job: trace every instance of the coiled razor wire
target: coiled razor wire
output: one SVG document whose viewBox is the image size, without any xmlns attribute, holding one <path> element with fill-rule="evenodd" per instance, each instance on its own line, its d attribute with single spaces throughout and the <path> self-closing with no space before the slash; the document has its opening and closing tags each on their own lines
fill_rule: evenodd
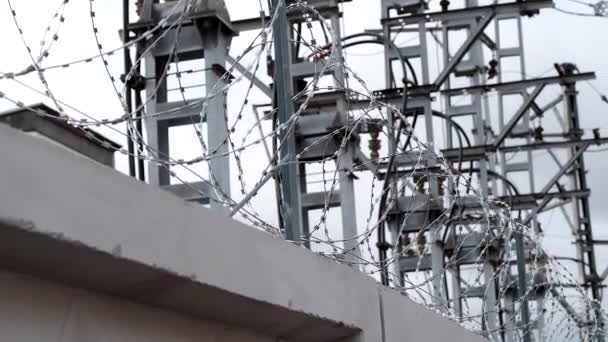
<svg viewBox="0 0 608 342">
<path fill-rule="evenodd" d="M 252 55 L 251 62 L 245 67 L 253 76 L 258 75 L 263 54 L 272 55 L 272 27 L 277 16 L 275 12 L 215 85 L 207 90 L 207 96 L 170 111 L 175 112 L 201 105 L 199 119 L 192 122 L 201 154 L 188 160 L 176 160 L 152 148 L 134 128 L 136 120 L 143 120 L 169 112 L 149 113 L 135 117 L 153 98 L 154 94 L 147 94 L 142 104 L 129 112 L 124 100 L 125 86 L 121 89 L 108 60 L 118 51 L 145 41 L 147 46 L 124 77 L 129 79 L 152 48 L 173 30 L 179 34 L 199 0 L 178 0 L 168 16 L 127 44 L 107 49 L 103 48 L 93 0 L 89 4 L 91 29 L 94 35 L 97 53 L 90 57 L 48 66 L 43 65 L 59 39 L 69 1 L 62 0 L 53 14 L 40 42 L 40 52 L 37 57 L 24 35 L 23 15 L 18 16 L 13 3 L 7 0 L 20 41 L 26 49 L 31 64 L 20 70 L 0 72 L 0 81 L 9 81 L 47 98 L 60 116 L 29 105 L 0 91 L 0 99 L 48 118 L 65 122 L 81 129 L 88 138 L 129 157 L 141 159 L 169 170 L 171 176 L 189 187 L 177 174 L 176 168 L 208 183 L 221 203 L 238 211 L 239 217 L 256 227 L 283 239 L 285 233 L 267 217 L 263 217 L 256 196 L 267 179 L 286 163 L 278 153 L 285 141 L 277 137 L 293 132 L 315 96 L 325 91 L 342 91 L 351 103 L 367 102 L 365 108 L 349 109 L 348 124 L 331 130 L 303 149 L 292 163 L 303 165 L 302 155 L 312 149 L 336 142 L 337 150 L 318 161 L 325 199 L 321 213 L 302 240 L 311 246 L 325 257 L 344 263 L 344 255 L 356 256 L 349 264 L 377 279 L 382 271 L 390 275 L 390 285 L 415 301 L 426 306 L 476 332 L 483 332 L 490 340 L 500 340 L 509 333 L 518 342 L 524 333 L 542 325 L 542 339 L 547 341 L 576 339 L 590 340 L 599 333 L 606 318 L 605 310 L 598 318 L 596 307 L 602 304 L 593 301 L 568 268 L 544 249 L 538 235 L 511 214 L 510 204 L 484 196 L 471 179 L 445 159 L 440 152 L 417 136 L 401 109 L 376 97 L 361 75 L 353 70 L 333 46 L 340 44 L 334 27 L 312 6 L 301 0 L 288 6 L 288 11 L 301 14 L 311 39 L 306 40 L 301 33 L 294 42 L 307 49 L 317 68 L 311 81 L 292 98 L 296 110 L 289 120 L 265 131 L 261 128 L 262 122 L 273 117 L 277 111 L 272 109 L 248 125 L 243 119 L 247 112 L 254 83 L 249 79 L 234 121 L 224 112 L 226 135 L 222 142 L 230 147 L 228 153 L 218 153 L 219 146 L 209 146 L 200 129 L 208 114 L 208 99 L 227 93 L 236 85 L 245 82 L 243 73 L 229 82 L 236 65 L 247 56 Z M 87 113 L 70 105 L 68 100 L 56 98 L 45 74 L 100 60 L 123 112 L 107 117 Z M 354 173 L 374 169 L 368 191 L 370 206 L 358 235 L 347 239 L 333 238 L 328 223 L 331 199 L 339 190 L 340 177 L 351 177 Z M 342 176 L 336 165 L 363 126 L 377 125 L 381 138 L 410 142 L 395 152 L 361 163 Z M 210 169 L 207 179 L 193 170 L 193 166 L 206 163 L 215 158 L 230 158 L 235 160 L 240 198 L 220 190 Z M 411 206 L 400 217 L 390 257 L 383 261 L 373 248 L 374 236 L 394 215 L 398 199 L 395 194 Z M 112 146 L 91 132 L 90 127 L 103 127 L 142 144 L 143 148 L 133 153 Z M 277 141 L 259 175 L 253 175 L 241 159 L 259 145 L 271 140 Z M 407 157 L 414 160 L 407 171 L 392 177 L 386 186 L 379 186 L 379 165 L 394 157 Z M 527 262 L 526 289 L 515 295 L 518 284 L 513 271 L 516 252 L 513 241 L 519 237 L 525 241 Z M 198 71 L 182 68 L 178 57 L 179 43 L 176 38 L 168 58 L 177 70 L 171 75 L 168 62 L 159 78 L 176 77 L 182 99 L 186 103 L 181 76 Z M 450 253 L 445 255 L 440 269 L 429 269 L 428 260 L 438 243 L 450 243 Z M 412 233 L 407 224 L 418 213 L 428 211 L 430 202 L 440 211 L 435 215 L 425 215 L 427 221 Z M 338 71 L 346 75 L 344 84 L 321 86 L 324 76 Z M 413 262 L 415 270 L 400 275 L 397 266 L 403 257 Z M 527 326 L 523 326 L 519 306 L 529 302 L 531 318 Z M 477 204 L 475 212 L 459 214 L 456 208 L 464 201 Z M 24 76 L 35 73 L 43 91 L 22 80 Z M 450 292 L 446 284 L 448 280 L 459 279 L 458 293 Z M 311 23 L 318 23 L 324 34 L 323 39 L 317 39 Z M 417 208 L 415 198 L 425 194 L 427 202 Z M 400 127 L 390 124 L 389 116 L 396 117 Z M 379 205 L 386 192 L 390 192 L 386 205 Z M 430 191 L 431 179 L 437 184 L 439 191 Z M 344 249 L 345 242 L 355 242 L 355 247 Z M 130 134 L 116 127 L 124 123 Z M 245 205 L 238 206 L 242 198 L 250 198 Z M 257 179 L 250 187 L 244 180 Z M 490 317 L 497 322 L 490 326 Z M 354 253 L 355 248 L 365 252 Z"/>
</svg>

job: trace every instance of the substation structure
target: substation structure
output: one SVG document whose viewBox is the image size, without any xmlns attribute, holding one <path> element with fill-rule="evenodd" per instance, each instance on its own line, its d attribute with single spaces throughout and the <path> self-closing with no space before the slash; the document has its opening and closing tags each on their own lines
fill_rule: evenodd
<svg viewBox="0 0 608 342">
<path fill-rule="evenodd" d="M 547 335 L 543 328 L 544 297 L 554 295 L 581 330 L 581 338 L 590 335 L 590 316 L 576 311 L 556 287 L 549 287 L 538 263 L 543 261 L 516 231 L 511 241 L 500 240 L 498 223 L 488 221 L 478 198 L 449 179 L 435 156 L 402 152 L 397 134 L 400 123 L 392 112 L 386 112 L 384 122 L 369 120 L 353 126 L 351 113 L 366 107 L 370 100 L 355 96 L 346 87 L 348 77 L 342 68 L 324 69 L 329 53 L 343 60 L 343 49 L 360 44 L 384 45 L 385 88 L 374 91 L 375 98 L 400 108 L 413 126 L 423 125 L 427 144 L 442 145 L 442 154 L 451 167 L 477 183 L 482 197 L 508 203 L 513 214 L 536 235 L 542 232 L 536 216 L 550 210 L 562 210 L 576 239 L 578 281 L 595 301 L 596 317 L 601 317 L 602 278 L 597 270 L 584 159 L 584 152 L 591 146 L 608 142 L 595 131 L 592 138 L 585 137 L 579 123 L 576 83 L 596 78 L 592 72 L 581 72 L 571 63 L 556 64 L 553 76 L 526 79 L 522 26 L 522 17 L 534 17 L 554 4 L 549 0 L 532 0 L 481 5 L 475 0 L 468 0 L 459 9 L 442 0 L 438 10 L 429 9 L 426 2 L 415 0 L 381 0 L 381 29 L 344 37 L 340 31 L 341 3 L 351 1 L 327 0 L 308 1 L 332 26 L 332 38 L 320 53 L 307 49 L 301 33 L 320 23 L 318 15 L 304 15 L 301 8 L 287 11 L 282 1 L 272 0 L 273 11 L 280 5 L 273 26 L 274 59 L 268 62 L 275 86 L 265 84 L 228 54 L 232 38 L 241 32 L 261 29 L 272 18 L 265 16 L 232 22 L 222 0 L 200 2 L 181 24 L 138 44 L 134 55 L 144 59 L 125 80 L 132 90 L 127 97 L 129 107 L 143 117 L 128 133 L 145 139 L 149 152 L 159 159 L 169 160 L 169 127 L 202 122 L 199 114 L 205 109 L 208 151 L 221 157 L 211 159 L 209 180 L 171 186 L 169 169 L 150 162 L 147 182 L 163 187 L 186 200 L 210 204 L 213 209 L 232 215 L 239 204 L 229 202 L 229 150 L 225 92 L 220 91 L 229 80 L 225 77 L 227 64 L 247 78 L 269 98 L 277 112 L 273 119 L 275 126 L 287 123 L 304 99 L 292 101 L 292 96 L 305 89 L 313 77 L 330 77 L 336 90 L 316 92 L 292 129 L 281 132 L 280 167 L 267 178 L 278 182 L 280 223 L 288 239 L 310 246 L 306 238 L 311 230 L 310 211 L 340 207 L 344 246 L 339 258 L 355 267 L 362 256 L 358 246 L 354 188 L 355 169 L 373 173 L 387 184 L 389 215 L 377 241 L 381 261 L 394 256 L 399 261 L 384 269 L 381 280 L 387 285 L 401 285 L 414 272 L 431 272 L 433 299 L 437 307 L 459 318 L 465 317 L 464 301 L 478 301 L 483 334 L 497 341 L 543 341 Z M 205 89 L 200 98 L 169 101 L 167 78 L 180 61 L 204 59 Z M 138 9 L 141 18 L 133 24 L 125 17 L 125 40 L 135 39 L 164 19 L 176 16 L 175 1 L 142 0 Z M 337 172 L 336 192 L 307 192 L 308 177 L 305 165 L 292 162 L 314 162 L 333 157 Z M 554 159 L 560 169 L 545 184 L 535 185 L 534 150 L 546 150 Z M 389 160 L 365 155 L 361 150 L 362 136 L 370 135 L 371 145 L 378 146 L 378 132 L 383 128 L 388 136 Z M 465 290 L 465 275 L 473 268 L 482 270 L 485 285 Z M 446 192 L 461 193 L 447 220 L 435 220 L 446 208 Z M 531 123 L 538 118 L 557 121 L 562 131 L 546 133 Z M 341 127 L 356 127 L 354 134 L 337 134 L 320 145 L 314 142 Z M 551 87 L 560 89 L 560 95 L 548 103 L 539 104 L 539 96 Z M 516 44 L 507 45 L 501 41 L 506 27 L 516 27 Z M 130 160 L 130 174 L 144 180 L 144 165 Z M 431 244 L 431 249 L 410 250 L 412 237 Z M 437 43 L 441 49 L 441 65 L 434 65 L 430 46 Z M 400 44 L 396 36 L 403 34 L 418 36 L 414 43 Z M 508 82 L 502 66 L 515 59 L 519 70 L 510 70 Z M 511 266 L 497 277 L 496 267 L 507 263 Z M 129 149 L 136 154 L 144 145 L 130 143 Z M 128 52 L 124 66 L 130 71 L 132 50 Z M 603 341 L 602 333 L 595 333 L 594 340 Z M 437 127 L 435 117 L 444 123 Z M 511 107 L 514 98 L 519 107 Z M 604 323 L 598 318 L 600 331 Z"/>
</svg>

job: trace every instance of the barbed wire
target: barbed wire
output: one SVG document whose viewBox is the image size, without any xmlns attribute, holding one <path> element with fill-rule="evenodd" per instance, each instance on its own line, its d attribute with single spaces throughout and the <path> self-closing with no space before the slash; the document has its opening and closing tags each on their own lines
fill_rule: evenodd
<svg viewBox="0 0 608 342">
<path fill-rule="evenodd" d="M 576 4 L 585 6 L 593 10 L 593 13 L 590 13 L 575 11 L 558 7 L 555 7 L 554 9 L 565 14 L 578 16 L 585 17 L 592 17 L 608 19 L 608 1 L 604 0 L 599 0 L 594 3 L 584 1 L 574 0 L 567 0 Z"/>
<path fill-rule="evenodd" d="M 167 61 L 140 106 L 128 111 L 124 95 L 129 86 L 120 87 L 108 59 L 121 49 L 138 47 L 138 54 L 130 70 L 125 71 L 124 82 L 137 76 L 139 66 L 158 44 L 172 32 L 178 37 L 198 5 L 198 0 L 177 0 L 168 15 L 127 43 L 104 51 L 93 0 L 89 1 L 90 22 L 97 50 L 93 56 L 44 67 L 42 63 L 59 37 L 68 1 L 61 1 L 40 41 L 40 56 L 34 56 L 11 2 L 7 0 L 21 41 L 33 63 L 25 69 L 0 73 L 0 80 L 10 81 L 50 100 L 58 114 L 51 113 L 0 92 L 0 99 L 44 117 L 75 126 L 88 138 L 125 156 L 140 159 L 169 171 L 170 176 L 202 196 L 212 197 L 252 225 L 280 238 L 284 238 L 285 228 L 261 214 L 260 206 L 268 207 L 267 200 L 259 200 L 258 195 L 267 182 L 278 175 L 277 170 L 289 163 L 301 166 L 318 164 L 324 200 L 317 219 L 310 218 L 310 228 L 301 238 L 301 242 L 323 256 L 355 267 L 377 279 L 384 272 L 389 275 L 389 284 L 403 294 L 474 331 L 482 333 L 491 340 L 500 340 L 510 333 L 515 341 L 541 325 L 544 340 L 582 336 L 586 341 L 602 331 L 606 313 L 596 316 L 598 303 L 588 296 L 587 291 L 565 265 L 543 248 L 540 234 L 521 222 L 521 211 L 514 217 L 509 198 L 517 192 L 516 186 L 507 189 L 511 196 L 492 198 L 482 193 L 473 174 L 473 162 L 467 170 L 461 160 L 456 166 L 442 155 L 437 148 L 418 137 L 409 117 L 415 121 L 418 114 L 395 106 L 374 93 L 360 74 L 345 62 L 337 29 L 311 5 L 302 0 L 286 5 L 291 15 L 298 13 L 306 27 L 308 40 L 300 30 L 290 42 L 303 48 L 316 68 L 308 83 L 293 95 L 294 114 L 287 122 L 277 122 L 275 108 L 247 122 L 246 116 L 265 53 L 271 56 L 273 26 L 277 17 L 276 12 L 270 14 L 270 21 L 264 22 L 264 8 L 260 5 L 262 28 L 212 87 L 207 87 L 205 98 L 190 100 L 185 95 L 184 77 L 200 70 L 181 68 L 179 38 L 173 41 Z M 105 118 L 82 111 L 55 96 L 44 75 L 79 64 L 94 62 L 100 61 L 121 107 L 121 113 Z M 146 143 L 144 136 L 134 128 L 137 120 L 147 120 L 201 106 L 198 118 L 190 120 L 200 149 L 196 158 L 176 160 Z M 346 101 L 347 120 L 321 134 L 301 149 L 294 160 L 286 160 L 280 153 L 288 135 L 296 133 L 316 97 L 325 92 L 340 92 Z M 328 224 L 332 198 L 339 194 L 341 181 L 364 171 L 371 179 L 364 195 L 369 203 L 363 224 L 354 236 L 339 238 Z M 209 115 L 209 100 L 219 96 L 226 96 L 239 85 L 244 85 L 241 102 L 229 98 L 237 110 L 233 117 L 224 103 L 225 134 L 218 146 L 210 146 L 201 129 Z M 341 169 L 341 161 L 372 125 L 383 141 L 396 142 L 393 151 L 360 162 L 348 170 Z M 235 162 L 239 191 L 238 197 L 221 189 L 214 173 L 210 166 L 207 178 L 195 172 L 192 166 L 227 157 Z M 182 105 L 168 111 L 138 113 L 149 108 L 161 86 L 170 77 L 175 77 Z M 90 127 L 103 127 L 122 137 L 130 137 L 139 148 L 133 154 L 121 147 L 114 147 L 91 132 Z M 394 235 L 390 248 L 393 254 L 383 259 L 374 248 L 374 235 L 388 227 Z M 256 173 L 243 160 L 257 145 L 273 142 L 267 162 L 258 162 Z M 210 185 L 213 194 L 203 193 L 179 176 L 180 170 Z M 526 275 L 515 270 L 518 238 L 525 248 Z M 254 77 L 235 76 L 237 64 L 250 55 L 252 61 L 243 68 Z M 279 190 L 276 196 L 278 217 L 287 217 L 288 210 Z M 21 78 L 35 72 L 44 90 L 39 90 Z M 391 161 L 400 158 L 410 161 L 406 170 L 390 167 Z M 305 160 L 306 153 L 321 148 L 323 156 L 313 161 Z M 524 326 L 521 308 L 528 305 L 533 317 Z M 466 133 L 455 130 L 462 149 Z M 261 128 L 265 120 L 274 123 L 270 131 Z M 439 265 L 430 261 L 442 249 Z M 525 290 L 521 292 L 519 276 L 524 278 Z M 402 272 L 401 263 L 409 265 L 408 272 Z M 227 152 L 218 152 L 223 145 L 228 146 Z M 329 77 L 332 86 L 323 84 Z M 260 137 L 252 137 L 257 128 Z M 119 129 L 118 124 L 125 124 L 125 130 Z"/>
</svg>

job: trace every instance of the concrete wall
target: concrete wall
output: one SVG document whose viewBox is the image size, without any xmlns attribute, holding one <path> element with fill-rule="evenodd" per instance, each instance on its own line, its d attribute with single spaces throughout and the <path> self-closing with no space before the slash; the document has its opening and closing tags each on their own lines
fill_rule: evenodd
<svg viewBox="0 0 608 342">
<path fill-rule="evenodd" d="M 202 341 L 215 342 L 275 342 L 274 338 L 258 334 L 248 330 L 211 321 L 198 319 L 185 315 L 149 307 L 86 291 L 73 289 L 26 276 L 0 271 L 0 340 L 9 342 L 107 342 L 198 342 Z"/>
<path fill-rule="evenodd" d="M 362 341 L 366 342 L 437 341 L 448 335 L 452 341 L 480 341 L 484 340 L 390 290 L 382 288 L 372 279 L 349 268 L 313 254 L 308 251 L 192 204 L 188 204 L 159 189 L 140 183 L 117 172 L 0 125 L 0 154 L 3 160 L 0 181 L 0 250 L 11 257 L 0 259 L 0 267 L 131 301 L 169 311 L 188 314 L 198 319 L 211 320 L 289 341 Z M 13 247 L 29 245 L 38 246 L 34 249 Z"/>
</svg>

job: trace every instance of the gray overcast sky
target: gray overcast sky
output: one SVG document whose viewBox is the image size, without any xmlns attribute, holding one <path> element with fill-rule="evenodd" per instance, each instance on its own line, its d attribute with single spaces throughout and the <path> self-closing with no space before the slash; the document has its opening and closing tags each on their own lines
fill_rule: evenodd
<svg viewBox="0 0 608 342">
<path fill-rule="evenodd" d="M 605 94 L 608 90 L 608 18 L 593 18 L 568 15 L 550 9 L 542 11 L 541 15 L 524 21 L 524 35 L 528 76 L 546 73 L 554 63 L 568 61 L 576 63 L 582 71 L 596 71 L 597 79 L 593 84 Z M 97 118 L 115 117 L 121 114 L 121 108 L 101 62 L 97 60 L 91 62 L 47 73 L 49 84 L 56 97 Z M 89 12 L 89 1 L 71 1 L 65 13 L 65 22 L 59 33 L 59 39 L 45 64 L 51 65 L 97 54 Z M 608 181 L 605 175 L 608 170 L 608 152 L 588 154 L 587 159 L 592 196 L 592 211 L 597 238 L 608 239 L 608 212 L 606 208 Z M 39 41 L 56 8 L 64 1 L 12 0 L 27 42 L 36 53 L 39 49 Z M 0 39 L 4 48 L 0 62 L 0 72 L 19 71 L 30 64 L 29 58 L 16 30 L 6 1 L 0 3 Z M 380 0 L 355 0 L 345 5 L 344 27 L 347 33 L 356 33 L 366 29 L 379 28 Z M 121 7 L 119 1 L 94 1 L 99 37 L 104 49 L 121 46 L 117 32 L 121 24 Z M 602 133 L 608 135 L 608 104 L 602 102 L 586 83 L 579 86 L 582 126 L 586 128 L 603 127 Z M 383 87 L 381 67 L 382 60 L 375 48 L 352 51 L 347 60 L 374 89 Z M 554 253 L 561 253 L 572 240 L 558 212 L 544 219 L 547 236 L 546 243 Z M 179 133 L 172 141 L 178 148 L 171 150 L 177 157 L 191 157 L 200 152 L 191 130 L 175 130 Z M 28 103 L 51 102 L 8 80 L 1 80 L 0 88 L 8 97 Z M 258 0 L 226 0 L 233 19 L 253 17 L 259 13 Z M 255 167 L 263 153 L 259 145 L 244 155 L 244 160 L 250 174 L 249 187 L 260 176 Z M 234 40 L 231 54 L 236 56 L 252 37 L 252 34 L 244 34 Z M 109 58 L 111 72 L 117 78 L 122 72 L 122 56 L 118 54 Z M 233 108 L 238 106 L 242 100 L 243 86 L 237 86 L 230 94 L 230 103 Z M 575 5 L 566 0 L 556 0 L 557 7 L 590 13 L 584 6 Z M 357 199 L 362 224 L 369 204 L 369 194 Z M 259 204 L 255 205 L 263 216 L 273 217 L 275 205 Z M 599 246 L 600 270 L 608 264 L 608 251 Z M 36 75 L 23 77 L 23 81 L 42 90 Z M 124 144 L 125 138 L 107 129 L 98 129 Z M 537 166 L 551 162 L 548 156 L 540 154 L 536 160 Z M 272 198 L 272 187 L 267 187 L 259 197 L 265 199 Z M 121 171 L 126 171 L 126 158 L 118 156 L 118 166 Z M 268 101 L 258 91 L 251 96 L 260 102 Z M 9 102 L 0 99 L 0 110 L 13 107 Z M 539 172 L 537 184 L 548 176 Z M 233 193 L 239 192 L 233 179 Z M 254 122 L 246 118 L 245 126 Z M 537 170 L 549 170 L 539 166 Z M 369 187 L 368 181 L 363 187 Z"/>
</svg>

